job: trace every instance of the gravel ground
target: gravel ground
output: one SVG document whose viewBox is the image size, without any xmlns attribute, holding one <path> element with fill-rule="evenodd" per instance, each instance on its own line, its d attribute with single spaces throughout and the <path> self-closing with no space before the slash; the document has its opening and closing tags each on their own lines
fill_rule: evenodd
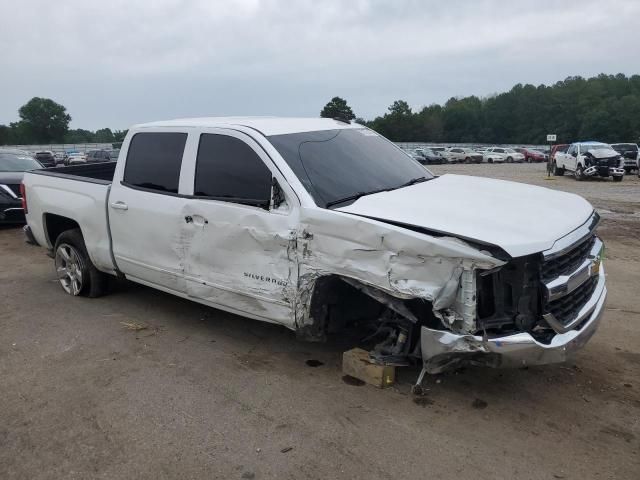
<svg viewBox="0 0 640 480">
<path fill-rule="evenodd" d="M 99 299 L 68 298 L 57 283 L 51 261 L 41 249 L 24 244 L 19 229 L 0 229 L 0 328 L 0 479 L 99 478 L 109 479 L 156 478 L 372 478 L 637 479 L 640 471 L 640 244 L 640 181 L 629 176 L 620 185 L 601 181 L 577 182 L 569 177 L 546 181 L 542 165 L 454 165 L 433 167 L 433 171 L 490 176 L 546 186 L 583 194 L 604 214 L 602 234 L 607 244 L 607 270 L 610 296 L 602 326 L 590 343 L 569 364 L 504 371 L 474 368 L 428 379 L 426 397 L 412 397 L 409 388 L 418 371 L 402 371 L 397 387 L 385 390 L 343 383 L 340 367 L 343 345 L 300 343 L 285 329 L 220 312 L 144 287 L 123 283 L 110 295 Z M 147 326 L 139 331 L 128 329 L 128 322 Z"/>
</svg>

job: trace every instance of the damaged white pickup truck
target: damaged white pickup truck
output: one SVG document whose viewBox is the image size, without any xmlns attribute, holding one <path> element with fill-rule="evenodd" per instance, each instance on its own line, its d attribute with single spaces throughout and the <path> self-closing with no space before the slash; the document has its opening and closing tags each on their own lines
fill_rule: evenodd
<svg viewBox="0 0 640 480">
<path fill-rule="evenodd" d="M 602 262 L 603 244 L 594 232 L 599 218 L 589 203 L 577 195 L 516 183 L 457 175 L 435 176 L 381 135 L 359 125 L 326 119 L 242 118 L 198 118 L 144 124 L 130 128 L 117 162 L 55 168 L 26 173 L 23 187 L 28 239 L 51 250 L 60 284 L 71 295 L 97 296 L 104 293 L 107 275 L 116 275 L 221 309 L 286 326 L 306 339 L 321 340 L 332 334 L 356 334 L 370 349 L 372 359 L 384 364 L 405 365 L 419 360 L 424 364 L 421 376 L 461 365 L 518 366 L 560 362 L 587 342 L 598 326 L 607 293 Z"/>
</svg>

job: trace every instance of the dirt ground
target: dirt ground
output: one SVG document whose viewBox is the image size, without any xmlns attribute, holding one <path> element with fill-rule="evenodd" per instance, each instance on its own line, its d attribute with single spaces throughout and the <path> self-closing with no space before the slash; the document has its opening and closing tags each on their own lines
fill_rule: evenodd
<svg viewBox="0 0 640 480">
<path fill-rule="evenodd" d="M 25 245 L 20 229 L 0 228 L 0 479 L 262 478 L 525 479 L 640 479 L 640 204 L 640 180 L 630 176 L 620 184 L 609 181 L 577 182 L 570 177 L 545 180 L 544 165 L 454 165 L 433 167 L 437 173 L 451 172 L 517 180 L 585 195 L 603 214 L 601 233 L 606 242 L 609 299 L 601 328 L 581 353 L 568 364 L 515 370 L 470 369 L 427 379 L 425 397 L 413 397 L 409 391 L 418 371 L 402 371 L 398 386 L 386 390 L 346 384 L 341 378 L 341 345 L 300 343 L 286 329 L 231 315 L 137 285 L 123 284 L 110 295 L 99 299 L 69 298 L 57 283 L 52 264 L 43 249 Z M 148 326 L 138 331 L 127 328 L 127 322 Z"/>
</svg>

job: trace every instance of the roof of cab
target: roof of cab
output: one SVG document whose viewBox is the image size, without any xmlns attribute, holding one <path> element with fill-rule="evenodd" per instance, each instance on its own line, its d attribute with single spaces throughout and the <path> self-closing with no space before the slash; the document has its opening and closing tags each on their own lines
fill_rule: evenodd
<svg viewBox="0 0 640 480">
<path fill-rule="evenodd" d="M 186 127 L 190 128 L 243 126 L 256 130 L 266 136 L 294 133 L 327 130 L 354 128 L 365 128 L 361 125 L 343 122 L 336 120 L 324 118 L 262 117 L 212 117 L 188 118 L 153 122 L 136 125 L 132 128 L 138 129 L 162 127 Z"/>
</svg>

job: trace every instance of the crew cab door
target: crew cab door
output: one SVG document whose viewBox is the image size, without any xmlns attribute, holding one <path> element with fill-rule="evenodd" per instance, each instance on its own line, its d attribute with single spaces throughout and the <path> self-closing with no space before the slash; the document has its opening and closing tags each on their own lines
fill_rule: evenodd
<svg viewBox="0 0 640 480">
<path fill-rule="evenodd" d="M 182 294 L 186 292 L 184 277 L 184 244 L 181 236 L 184 219 L 184 211 L 188 199 L 180 195 L 180 181 L 183 159 L 188 153 L 187 145 L 188 135 L 186 131 L 163 130 L 149 131 L 145 130 L 134 134 L 123 147 L 127 153 L 125 161 L 118 164 L 108 200 L 108 211 L 114 256 L 119 269 L 127 278 Z"/>
<path fill-rule="evenodd" d="M 265 152 L 255 140 L 239 131 L 223 129 L 204 129 L 199 134 L 197 153 L 194 164 L 190 166 L 192 195 L 186 205 L 182 228 L 186 254 L 185 273 L 188 295 L 210 305 L 255 318 L 291 326 L 295 324 L 293 300 L 297 278 L 296 246 L 297 208 L 293 203 L 297 198 Z"/>
<path fill-rule="evenodd" d="M 578 148 L 576 144 L 571 144 L 567 152 L 563 157 L 564 168 L 565 168 L 571 171 L 576 171 L 578 152 Z"/>
</svg>

